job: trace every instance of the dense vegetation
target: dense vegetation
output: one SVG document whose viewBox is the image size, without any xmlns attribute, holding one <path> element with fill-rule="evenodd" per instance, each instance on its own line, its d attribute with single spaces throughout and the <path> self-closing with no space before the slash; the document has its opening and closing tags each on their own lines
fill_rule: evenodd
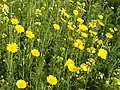
<svg viewBox="0 0 120 90">
<path fill-rule="evenodd" d="M 120 90 L 120 0 L 0 0 L 0 90 L 18 90 L 22 89 L 27 90 Z"/>
</svg>

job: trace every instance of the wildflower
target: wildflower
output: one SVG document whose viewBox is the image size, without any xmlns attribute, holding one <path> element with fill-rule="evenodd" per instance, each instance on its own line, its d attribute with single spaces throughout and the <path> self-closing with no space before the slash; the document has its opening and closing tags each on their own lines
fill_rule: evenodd
<svg viewBox="0 0 120 90">
<path fill-rule="evenodd" d="M 87 52 L 89 52 L 90 54 L 91 50 L 90 48 L 86 48 Z"/>
<path fill-rule="evenodd" d="M 12 44 L 7 44 L 7 50 L 10 52 L 14 53 L 18 51 L 18 45 L 15 43 L 10 43 Z"/>
<path fill-rule="evenodd" d="M 74 64 L 70 64 L 69 66 L 68 64 L 68 70 L 72 72 L 76 72 L 78 69 Z"/>
<path fill-rule="evenodd" d="M 82 12 L 88 12 L 83 8 L 81 8 Z"/>
<path fill-rule="evenodd" d="M 97 55 L 103 59 L 107 59 L 106 58 L 108 54 L 108 52 L 104 49 L 100 48 L 97 54 Z"/>
<path fill-rule="evenodd" d="M 61 15 L 64 15 L 65 17 L 70 18 L 70 16 L 66 11 L 64 8 L 62 8 L 61 13 Z"/>
<path fill-rule="evenodd" d="M 113 37 L 113 35 L 111 33 L 107 33 L 105 34 L 108 39 L 114 38 Z"/>
<path fill-rule="evenodd" d="M 111 9 L 114 9 L 113 5 L 112 7 L 111 5 Z"/>
<path fill-rule="evenodd" d="M 80 68 L 84 71 L 90 71 L 90 66 L 86 65 L 88 64 L 82 63 L 80 66 Z"/>
<path fill-rule="evenodd" d="M 101 45 L 103 42 L 103 40 L 99 40 L 97 41 L 98 45 Z"/>
<path fill-rule="evenodd" d="M 90 30 L 89 31 L 90 35 L 92 36 L 96 36 L 98 33 L 94 31 Z"/>
<path fill-rule="evenodd" d="M 74 62 L 72 59 L 68 59 L 65 64 L 65 66 L 68 66 L 75 63 Z"/>
<path fill-rule="evenodd" d="M 94 65 L 95 65 L 95 60 L 92 58 L 90 58 L 88 59 L 91 64 Z"/>
<path fill-rule="evenodd" d="M 65 48 L 64 47 L 60 47 L 60 51 L 64 52 L 65 50 Z"/>
<path fill-rule="evenodd" d="M 84 44 L 82 40 L 78 39 L 74 42 L 73 46 L 74 44 L 74 47 L 79 48 L 81 50 L 85 49 L 84 48 Z"/>
<path fill-rule="evenodd" d="M 85 21 L 81 18 L 77 18 L 77 21 L 81 24 L 85 23 L 83 22 Z"/>
<path fill-rule="evenodd" d="M 20 33 L 24 32 L 24 27 L 21 25 L 16 25 L 15 28 L 18 33 Z"/>
<path fill-rule="evenodd" d="M 117 80 L 116 84 L 120 86 L 120 79 L 117 79 Z"/>
<path fill-rule="evenodd" d="M 114 26 L 114 31 L 118 31 L 119 30 L 115 27 Z"/>
<path fill-rule="evenodd" d="M 7 34 L 3 33 L 2 36 L 2 38 L 6 38 L 7 36 Z"/>
<path fill-rule="evenodd" d="M 88 30 L 88 27 L 86 25 L 82 24 L 80 24 L 79 27 L 80 30 L 84 31 Z"/>
<path fill-rule="evenodd" d="M 87 49 L 86 48 L 87 52 L 91 53 L 95 53 L 96 51 L 97 50 L 93 47 L 88 48 Z"/>
<path fill-rule="evenodd" d="M 57 78 L 52 75 L 48 75 L 50 76 L 47 76 L 47 82 L 52 85 L 56 85 L 57 83 Z"/>
<path fill-rule="evenodd" d="M 99 20 L 100 19 L 103 19 L 103 16 L 102 15 L 98 15 Z"/>
<path fill-rule="evenodd" d="M 35 36 L 32 32 L 32 31 L 27 30 L 26 32 L 26 36 L 29 38 L 34 38 Z"/>
<path fill-rule="evenodd" d="M 90 20 L 92 21 L 88 23 L 89 25 L 89 27 L 94 28 L 97 26 L 97 20 Z"/>
<path fill-rule="evenodd" d="M 56 30 L 60 30 L 60 26 L 57 24 L 53 24 L 54 29 Z"/>
<path fill-rule="evenodd" d="M 68 24 L 69 25 L 73 25 L 73 22 L 69 21 Z"/>
<path fill-rule="evenodd" d="M 3 0 L 3 2 L 7 2 L 7 0 Z"/>
<path fill-rule="evenodd" d="M 90 47 L 91 51 L 91 53 L 95 53 L 96 51 L 97 50 L 93 47 Z"/>
<path fill-rule="evenodd" d="M 81 36 L 87 38 L 88 36 L 88 34 L 83 32 L 81 32 Z"/>
<path fill-rule="evenodd" d="M 9 18 L 6 16 L 2 18 L 4 19 L 3 20 L 8 23 L 9 22 Z"/>
<path fill-rule="evenodd" d="M 96 27 L 96 23 L 92 22 L 89 22 L 89 27 L 94 28 Z"/>
<path fill-rule="evenodd" d="M 70 15 L 69 14 L 65 12 L 64 15 L 65 17 L 70 18 Z"/>
<path fill-rule="evenodd" d="M 2 4 L 2 11 L 6 16 L 8 12 L 9 14 L 9 9 L 8 5 L 4 4 L 3 6 Z"/>
<path fill-rule="evenodd" d="M 106 25 L 102 22 L 98 20 L 99 25 L 104 26 Z"/>
<path fill-rule="evenodd" d="M 68 29 L 72 31 L 74 30 L 74 26 L 73 28 L 72 25 L 67 25 Z"/>
<path fill-rule="evenodd" d="M 68 22 L 63 18 L 60 19 L 65 23 Z"/>
<path fill-rule="evenodd" d="M 114 30 L 111 28 L 109 28 L 110 32 L 114 33 Z"/>
<path fill-rule="evenodd" d="M 5 83 L 5 80 L 3 79 L 0 80 L 2 83 Z"/>
<path fill-rule="evenodd" d="M 57 62 L 62 62 L 63 61 L 63 57 L 57 56 Z"/>
<path fill-rule="evenodd" d="M 41 55 L 40 54 L 39 50 L 35 49 L 31 50 L 32 55 L 37 57 Z"/>
<path fill-rule="evenodd" d="M 63 14 L 67 11 L 63 8 L 62 7 L 61 14 L 61 15 L 65 15 Z"/>
<path fill-rule="evenodd" d="M 15 25 L 19 23 L 18 19 L 14 18 L 11 19 L 12 24 L 16 24 Z"/>
<path fill-rule="evenodd" d="M 21 80 L 21 79 L 17 81 L 16 84 L 19 89 L 23 89 L 27 87 L 27 82 L 23 80 Z"/>
<path fill-rule="evenodd" d="M 73 14 L 76 16 L 78 16 L 78 10 L 73 10 Z"/>
</svg>

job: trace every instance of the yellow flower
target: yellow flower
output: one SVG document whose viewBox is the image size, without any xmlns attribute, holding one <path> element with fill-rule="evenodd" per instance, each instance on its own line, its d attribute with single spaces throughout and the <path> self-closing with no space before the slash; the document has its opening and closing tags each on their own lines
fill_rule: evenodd
<svg viewBox="0 0 120 90">
<path fill-rule="evenodd" d="M 103 16 L 102 15 L 98 15 L 99 20 L 100 19 L 103 19 Z"/>
<path fill-rule="evenodd" d="M 1 79 L 0 82 L 5 83 L 5 80 L 3 79 Z"/>
<path fill-rule="evenodd" d="M 57 78 L 52 75 L 48 75 L 50 76 L 47 76 L 47 82 L 52 85 L 56 85 L 57 83 Z"/>
<path fill-rule="evenodd" d="M 73 13 L 76 17 L 78 14 L 78 10 L 73 10 Z"/>
<path fill-rule="evenodd" d="M 64 15 L 65 17 L 70 18 L 70 16 L 66 11 L 64 8 L 62 8 L 61 13 L 61 15 Z"/>
<path fill-rule="evenodd" d="M 27 30 L 26 32 L 26 36 L 29 38 L 34 38 L 35 36 L 32 32 L 32 31 Z"/>
<path fill-rule="evenodd" d="M 89 22 L 89 27 L 94 28 L 96 27 L 96 23 L 92 22 Z"/>
<path fill-rule="evenodd" d="M 95 37 L 98 33 L 94 31 L 90 30 L 89 31 L 90 35 L 93 36 L 95 35 Z"/>
<path fill-rule="evenodd" d="M 20 33 L 24 32 L 24 27 L 21 25 L 16 25 L 15 28 L 18 33 Z"/>
<path fill-rule="evenodd" d="M 81 18 L 77 18 L 77 21 L 81 24 L 85 23 L 83 22 L 85 21 Z"/>
<path fill-rule="evenodd" d="M 74 30 L 74 26 L 73 28 L 72 25 L 67 25 L 68 29 L 72 31 Z"/>
<path fill-rule="evenodd" d="M 68 59 L 65 64 L 65 66 L 68 66 L 75 63 L 74 62 L 72 59 Z"/>
<path fill-rule="evenodd" d="M 9 9 L 8 5 L 4 4 L 2 6 L 2 11 L 6 16 L 7 14 L 8 12 L 9 14 Z"/>
<path fill-rule="evenodd" d="M 63 8 L 62 7 L 61 14 L 61 15 L 65 15 L 63 14 L 67 11 Z"/>
<path fill-rule="evenodd" d="M 99 20 L 98 21 L 99 25 L 104 26 L 105 26 L 105 24 Z"/>
<path fill-rule="evenodd" d="M 99 40 L 97 41 L 98 45 L 101 45 L 103 42 L 103 40 Z"/>
<path fill-rule="evenodd" d="M 27 82 L 23 80 L 21 80 L 21 79 L 17 81 L 16 84 L 18 88 L 23 89 L 27 87 Z"/>
<path fill-rule="evenodd" d="M 70 18 L 70 15 L 65 12 L 64 15 L 65 16 L 68 18 Z"/>
<path fill-rule="evenodd" d="M 87 52 L 91 53 L 95 53 L 96 51 L 97 50 L 93 47 L 88 48 L 87 49 L 86 48 Z"/>
<path fill-rule="evenodd" d="M 116 82 L 117 85 L 120 85 L 120 79 L 117 79 Z"/>
<path fill-rule="evenodd" d="M 60 19 L 65 23 L 68 22 L 63 18 Z"/>
<path fill-rule="evenodd" d="M 53 24 L 54 29 L 56 30 L 60 30 L 60 26 L 57 24 Z"/>
<path fill-rule="evenodd" d="M 113 35 L 111 33 L 107 33 L 105 34 L 108 39 L 114 38 L 113 37 Z"/>
<path fill-rule="evenodd" d="M 115 8 L 111 6 L 111 9 L 113 9 Z"/>
<path fill-rule="evenodd" d="M 78 39 L 74 42 L 73 46 L 74 44 L 74 47 L 79 48 L 81 50 L 85 49 L 84 48 L 84 44 L 82 40 Z"/>
<path fill-rule="evenodd" d="M 68 70 L 72 72 L 76 72 L 78 69 L 74 64 L 70 64 L 68 67 Z"/>
<path fill-rule="evenodd" d="M 79 27 L 80 30 L 84 31 L 88 30 L 88 27 L 86 25 L 82 24 L 80 24 Z"/>
<path fill-rule="evenodd" d="M 83 8 L 81 8 L 82 12 L 88 12 Z"/>
<path fill-rule="evenodd" d="M 93 47 L 90 47 L 91 51 L 91 53 L 95 53 L 96 51 L 97 50 Z"/>
<path fill-rule="evenodd" d="M 114 33 L 114 30 L 111 28 L 109 28 L 110 32 Z"/>
<path fill-rule="evenodd" d="M 86 48 L 87 52 L 89 52 L 90 54 L 91 50 L 90 48 Z"/>
<path fill-rule="evenodd" d="M 64 47 L 60 47 L 60 51 L 64 52 L 65 50 L 65 48 Z"/>
<path fill-rule="evenodd" d="M 88 36 L 88 34 L 83 32 L 81 32 L 81 36 L 87 38 Z"/>
<path fill-rule="evenodd" d="M 82 63 L 80 66 L 80 68 L 84 71 L 90 71 L 90 66 L 86 65 L 88 64 Z"/>
<path fill-rule="evenodd" d="M 108 52 L 104 49 L 100 48 L 102 49 L 99 49 L 98 53 L 96 54 L 103 59 L 107 59 L 106 58 L 108 54 Z"/>
<path fill-rule="evenodd" d="M 7 0 L 3 0 L 3 2 L 7 2 Z"/>
<path fill-rule="evenodd" d="M 73 25 L 73 22 L 69 21 L 68 24 L 69 25 Z"/>
<path fill-rule="evenodd" d="M 32 55 L 37 57 L 41 55 L 40 54 L 39 50 L 35 49 L 31 50 Z"/>
<path fill-rule="evenodd" d="M 90 58 L 88 59 L 91 64 L 91 65 L 95 65 L 95 60 L 92 58 Z"/>
<path fill-rule="evenodd" d="M 114 31 L 118 31 L 119 30 L 115 27 L 114 26 Z"/>
<path fill-rule="evenodd" d="M 12 24 L 16 24 L 14 25 L 18 24 L 19 24 L 19 23 L 18 19 L 14 18 L 11 19 Z"/>
<path fill-rule="evenodd" d="M 15 43 L 10 43 L 12 44 L 7 44 L 7 50 L 10 52 L 14 53 L 18 51 L 18 45 Z"/>
</svg>

